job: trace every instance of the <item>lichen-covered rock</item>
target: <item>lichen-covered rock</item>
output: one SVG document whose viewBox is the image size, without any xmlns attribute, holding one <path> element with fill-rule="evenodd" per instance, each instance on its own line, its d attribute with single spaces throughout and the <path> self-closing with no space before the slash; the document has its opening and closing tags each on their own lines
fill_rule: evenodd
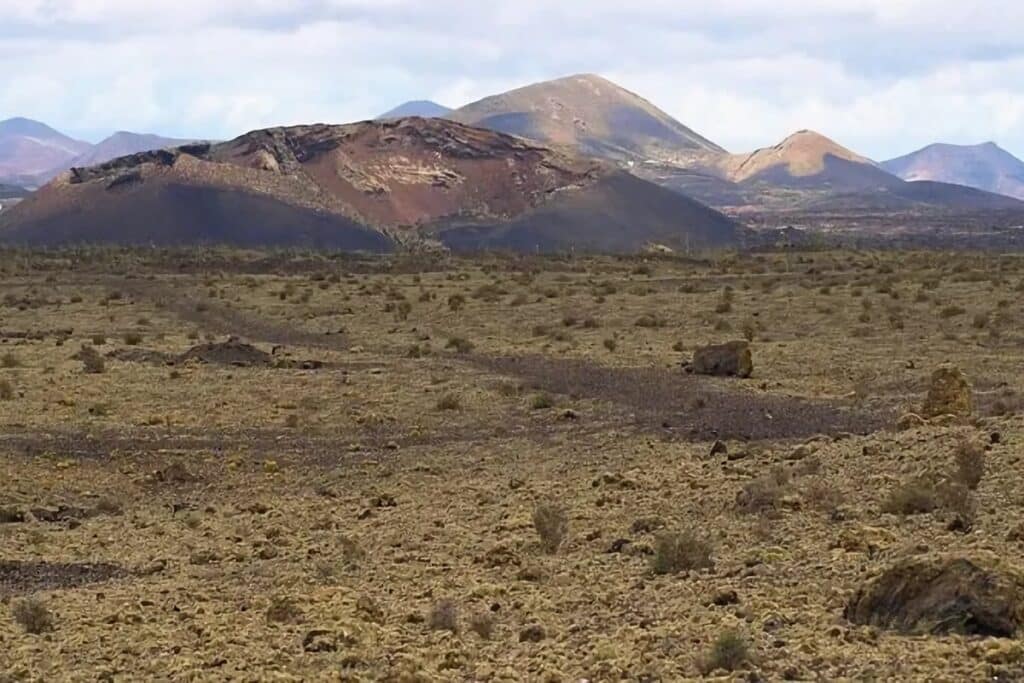
<svg viewBox="0 0 1024 683">
<path fill-rule="evenodd" d="M 972 414 L 974 408 L 972 387 L 967 378 L 961 370 L 953 366 L 942 366 L 935 371 L 931 378 L 928 392 L 922 411 L 924 417 L 931 418 L 945 415 L 968 416 Z"/>
<path fill-rule="evenodd" d="M 732 376 L 744 378 L 750 377 L 753 371 L 752 356 L 749 345 L 746 341 L 734 341 L 719 345 L 711 345 L 699 348 L 695 351 L 690 368 L 692 372 L 703 375 L 724 376 Z"/>
<path fill-rule="evenodd" d="M 951 556 L 925 556 L 905 560 L 891 567 L 857 591 L 845 608 L 844 617 L 857 624 L 870 625 L 911 634 L 956 634 L 998 637 L 1014 637 L 1024 622 L 1024 578 L 1017 572 L 993 566 L 980 560 Z"/>
</svg>

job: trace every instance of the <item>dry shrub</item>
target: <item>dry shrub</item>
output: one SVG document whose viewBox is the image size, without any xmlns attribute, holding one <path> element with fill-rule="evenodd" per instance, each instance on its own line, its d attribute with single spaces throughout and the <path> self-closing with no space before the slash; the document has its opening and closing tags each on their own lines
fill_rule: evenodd
<svg viewBox="0 0 1024 683">
<path fill-rule="evenodd" d="M 77 356 L 79 360 L 83 363 L 83 371 L 87 374 L 102 374 L 105 370 L 105 359 L 91 346 L 82 345 L 81 350 Z"/>
<path fill-rule="evenodd" d="M 965 519 L 973 519 L 975 504 L 970 489 L 961 483 L 932 476 L 922 476 L 905 483 L 892 490 L 882 505 L 882 512 L 901 515 L 927 514 L 943 509 L 956 513 Z"/>
<path fill-rule="evenodd" d="M 717 670 L 734 671 L 740 668 L 752 660 L 752 655 L 749 642 L 743 634 L 736 630 L 730 629 L 721 633 L 713 644 L 709 652 L 700 663 L 702 674 L 707 675 Z"/>
<path fill-rule="evenodd" d="M 928 478 L 922 478 L 907 482 L 892 490 L 882 505 L 882 511 L 893 514 L 909 515 L 930 513 L 939 507 L 938 496 L 934 482 Z"/>
<path fill-rule="evenodd" d="M 791 476 L 790 471 L 781 465 L 773 468 L 770 472 L 747 483 L 739 493 L 736 500 L 738 508 L 743 512 L 753 514 L 775 510 L 781 498 L 788 493 Z"/>
<path fill-rule="evenodd" d="M 551 408 L 554 406 L 554 401 L 550 395 L 546 393 L 539 393 L 532 397 L 530 401 L 530 408 L 533 410 L 543 410 Z"/>
<path fill-rule="evenodd" d="M 470 616 L 469 621 L 469 628 L 483 640 L 489 640 L 492 638 L 496 623 L 495 617 L 489 612 L 479 612 Z"/>
<path fill-rule="evenodd" d="M 954 480 L 972 491 L 977 489 L 985 474 L 986 456 L 985 448 L 975 440 L 965 439 L 959 443 L 955 453 L 955 465 Z"/>
<path fill-rule="evenodd" d="M 834 512 L 845 503 L 846 499 L 845 494 L 833 483 L 823 478 L 818 478 L 811 482 L 805 489 L 805 498 L 815 508 L 830 514 Z"/>
<path fill-rule="evenodd" d="M 473 342 L 461 337 L 454 337 L 449 339 L 446 345 L 446 349 L 451 349 L 458 353 L 469 353 L 474 347 Z"/>
<path fill-rule="evenodd" d="M 690 531 L 659 534 L 655 540 L 654 554 L 651 561 L 651 569 L 656 574 L 674 574 L 684 571 L 713 567 L 712 552 L 712 547 L 707 541 L 698 537 Z"/>
<path fill-rule="evenodd" d="M 540 539 L 541 545 L 545 552 L 552 554 L 557 553 L 568 534 L 569 526 L 568 514 L 563 507 L 555 503 L 546 501 L 537 504 L 534 510 L 532 518 L 535 529 Z"/>
<path fill-rule="evenodd" d="M 11 369 L 20 367 L 21 363 L 19 359 L 11 352 L 6 352 L 0 359 L 0 367 L 7 369 Z"/>
<path fill-rule="evenodd" d="M 458 607 L 455 601 L 450 599 L 443 599 L 434 604 L 428 618 L 428 625 L 433 630 L 444 630 L 454 633 L 458 633 Z"/>
<path fill-rule="evenodd" d="M 10 401 L 14 399 L 15 393 L 13 386 L 7 379 L 0 379 L 0 401 Z"/>
<path fill-rule="evenodd" d="M 45 604 L 39 599 L 30 597 L 16 602 L 11 607 L 13 618 L 27 633 L 36 635 L 53 630 L 54 624 L 52 616 Z"/>
<path fill-rule="evenodd" d="M 283 624 L 294 623 L 300 623 L 303 619 L 303 614 L 301 610 L 291 598 L 283 597 L 275 597 L 271 601 L 265 613 L 265 616 L 268 623 L 279 623 Z"/>
<path fill-rule="evenodd" d="M 461 407 L 461 400 L 459 396 L 454 394 L 447 394 L 438 399 L 436 406 L 438 410 L 451 411 L 459 410 Z"/>
<path fill-rule="evenodd" d="M 665 320 L 655 314 L 649 313 L 641 316 L 636 320 L 635 325 L 636 327 L 647 328 L 659 328 L 665 325 Z"/>
</svg>

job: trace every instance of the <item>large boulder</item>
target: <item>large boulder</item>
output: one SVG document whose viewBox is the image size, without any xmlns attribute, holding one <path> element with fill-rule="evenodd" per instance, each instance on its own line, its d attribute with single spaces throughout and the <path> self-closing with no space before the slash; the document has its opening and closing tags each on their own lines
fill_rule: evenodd
<svg viewBox="0 0 1024 683">
<path fill-rule="evenodd" d="M 694 352 L 693 360 L 688 369 L 697 374 L 719 376 L 734 376 L 744 378 L 750 377 L 753 371 L 752 357 L 749 345 L 746 341 L 734 341 L 723 344 L 700 347 Z"/>
<path fill-rule="evenodd" d="M 909 634 L 956 634 L 1001 637 L 1014 637 L 1024 622 L 1024 578 L 1016 571 L 996 567 L 994 562 L 951 556 L 926 556 L 912 558 L 899 562 L 859 589 L 846 606 L 844 616 L 852 623 L 875 626 Z"/>
<path fill-rule="evenodd" d="M 932 418 L 944 415 L 969 416 L 973 413 L 974 408 L 972 387 L 964 373 L 954 366 L 947 365 L 941 367 L 934 371 L 931 378 L 928 392 L 923 408 L 923 417 Z"/>
</svg>

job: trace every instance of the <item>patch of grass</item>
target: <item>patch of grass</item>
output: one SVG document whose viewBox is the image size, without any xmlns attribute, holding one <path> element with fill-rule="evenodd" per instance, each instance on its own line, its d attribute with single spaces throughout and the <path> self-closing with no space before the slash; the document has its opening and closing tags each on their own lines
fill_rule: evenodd
<svg viewBox="0 0 1024 683">
<path fill-rule="evenodd" d="M 142 335 L 138 333 L 134 332 L 124 333 L 123 339 L 124 343 L 129 346 L 136 346 L 142 343 L 143 339 Z"/>
<path fill-rule="evenodd" d="M 473 350 L 474 347 L 473 343 L 466 339 L 461 337 L 454 337 L 449 339 L 446 345 L 446 348 L 462 354 L 468 353 Z"/>
<path fill-rule="evenodd" d="M 77 357 L 83 363 L 83 371 L 87 374 L 101 374 L 105 372 L 105 359 L 96 351 L 94 347 L 83 345 Z"/>
<path fill-rule="evenodd" d="M 535 395 L 531 398 L 529 406 L 533 410 L 540 410 L 549 409 L 554 406 L 554 399 L 548 394 L 542 392 Z"/>
<path fill-rule="evenodd" d="M 466 300 L 465 296 L 458 294 L 454 294 L 449 297 L 447 302 L 449 309 L 456 312 L 460 310 L 464 307 Z"/>
<path fill-rule="evenodd" d="M 658 575 L 673 574 L 696 569 L 710 568 L 714 566 L 712 555 L 713 550 L 710 544 L 689 531 L 661 533 L 655 538 L 654 554 L 651 560 L 651 570 Z"/>
<path fill-rule="evenodd" d="M 455 394 L 446 394 L 437 400 L 436 406 L 438 410 L 447 411 L 455 411 L 461 409 L 461 400 L 459 396 Z"/>
<path fill-rule="evenodd" d="M 636 327 L 647 328 L 658 328 L 662 327 L 666 324 L 664 319 L 655 314 L 649 313 L 641 316 L 634 323 Z"/>
<path fill-rule="evenodd" d="M 29 597 L 15 602 L 11 608 L 12 615 L 16 623 L 27 633 L 36 635 L 54 630 L 54 621 L 52 615 L 44 603 L 36 598 Z"/>
<path fill-rule="evenodd" d="M 4 379 L 0 379 L 0 401 L 10 401 L 14 399 L 15 393 L 14 388 L 10 381 Z"/>
<path fill-rule="evenodd" d="M 736 629 L 730 629 L 721 633 L 716 639 L 707 655 L 703 659 L 700 667 L 703 674 L 707 675 L 718 670 L 722 670 L 730 672 L 735 671 L 752 661 L 752 654 L 750 645 L 746 637 Z"/>
<path fill-rule="evenodd" d="M 544 501 L 536 505 L 532 518 L 535 529 L 540 539 L 542 548 L 549 554 L 556 554 L 564 542 L 569 530 L 568 514 L 562 506 L 549 501 Z"/>
<path fill-rule="evenodd" d="M 985 475 L 986 453 L 984 448 L 981 444 L 974 440 L 965 439 L 959 443 L 955 453 L 955 464 L 954 481 L 973 491 L 977 489 Z"/>
<path fill-rule="evenodd" d="M 1 356 L 0 357 L 0 367 L 7 369 L 11 369 L 20 367 L 21 363 L 17 356 L 15 356 L 12 352 L 8 352 Z"/>
<path fill-rule="evenodd" d="M 470 616 L 468 624 L 471 631 L 477 634 L 482 640 L 489 640 L 493 637 L 496 621 L 495 617 L 490 612 L 479 612 Z"/>
<path fill-rule="evenodd" d="M 444 630 L 453 633 L 458 633 L 458 607 L 455 601 L 450 599 L 442 599 L 433 605 L 428 618 L 428 624 L 431 630 Z"/>
</svg>

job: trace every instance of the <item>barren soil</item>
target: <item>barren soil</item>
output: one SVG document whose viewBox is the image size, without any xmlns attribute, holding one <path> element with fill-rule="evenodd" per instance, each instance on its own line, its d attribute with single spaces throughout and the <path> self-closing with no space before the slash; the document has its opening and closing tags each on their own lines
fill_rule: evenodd
<svg viewBox="0 0 1024 683">
<path fill-rule="evenodd" d="M 189 680 L 599 681 L 618 680 L 1022 680 L 1024 649 L 1018 638 L 906 634 L 846 622 L 843 608 L 865 581 L 907 557 L 954 554 L 1021 565 L 1024 341 L 1024 259 L 1016 257 L 872 252 L 777 253 L 705 259 L 354 259 L 297 253 L 81 251 L 0 255 L 0 681 Z M 893 507 L 894 492 L 928 474 L 949 474 L 966 442 L 984 449 L 984 476 L 955 506 L 943 499 L 929 512 L 905 515 Z M 970 418 L 899 419 L 920 411 L 932 371 L 947 362 L 957 365 L 973 383 L 975 414 Z M 700 377 L 681 367 L 699 345 L 748 338 L 755 369 L 751 379 Z M 709 547 L 712 566 L 659 575 L 653 570 L 660 535 L 686 531 Z M 545 552 L 532 518 L 538 506 L 564 511 L 568 531 L 556 552 Z M 708 660 L 722 633 L 736 634 L 748 648 L 737 661 Z M 51 622 L 36 630 L 14 614 L 27 603 L 47 610 Z M 101 372 L 88 371 L 82 346 L 102 357 Z M 254 347 L 221 346 L 231 335 Z"/>
</svg>

